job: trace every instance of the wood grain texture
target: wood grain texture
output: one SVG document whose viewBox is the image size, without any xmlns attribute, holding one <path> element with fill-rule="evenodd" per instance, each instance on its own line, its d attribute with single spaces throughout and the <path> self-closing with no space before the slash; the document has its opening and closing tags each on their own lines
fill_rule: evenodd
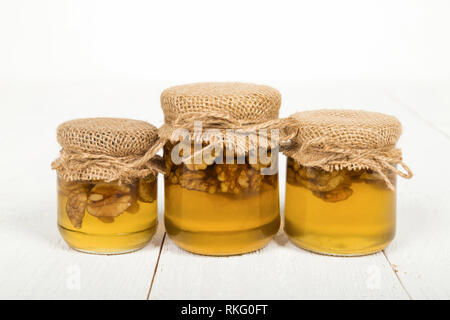
<svg viewBox="0 0 450 320">
<path fill-rule="evenodd" d="M 312 254 L 293 246 L 282 232 L 266 249 L 247 255 L 224 258 L 197 256 L 178 249 L 169 238 L 165 240 L 149 299 L 187 298 L 192 299 L 244 298 L 291 299 L 328 298 L 393 299 L 450 299 L 450 277 L 447 270 L 450 265 L 450 183 L 450 175 L 444 166 L 450 161 L 450 113 L 450 92 L 445 85 L 423 86 L 374 87 L 354 84 L 321 85 L 287 82 L 270 84 L 280 89 L 284 97 L 280 115 L 287 116 L 299 110 L 322 108 L 353 108 L 383 112 L 397 116 L 403 124 L 404 132 L 399 144 L 403 148 L 405 160 L 415 174 L 412 180 L 398 182 L 398 225 L 396 238 L 384 253 L 359 258 L 338 258 Z M 95 84 L 87 89 L 85 84 L 78 86 L 42 86 L 10 87 L 0 97 L 0 105 L 18 110 L 16 115 L 0 118 L 3 139 L 2 146 L 7 152 L 0 159 L 0 166 L 3 170 L 0 190 L 0 298 L 55 299 L 145 299 L 149 291 L 158 257 L 164 229 L 161 223 L 157 234 L 147 248 L 135 253 L 118 256 L 98 256 L 82 254 L 69 249 L 61 239 L 56 228 L 56 193 L 55 174 L 48 168 L 58 151 L 55 134 L 57 124 L 69 118 L 104 115 L 161 120 L 152 122 L 159 127 L 163 118 L 158 105 L 148 109 L 151 101 L 157 101 L 160 90 L 167 84 L 158 84 L 148 92 L 146 86 L 126 88 Z M 285 158 L 280 156 L 280 198 L 284 203 Z M 163 211 L 163 183 L 159 180 L 159 212 Z M 128 97 L 135 102 L 132 115 L 121 97 Z M 79 272 L 80 278 L 79 289 L 71 279 Z M 93 103 L 100 105 L 93 111 Z"/>
<path fill-rule="evenodd" d="M 367 257 L 343 258 L 324 256 L 310 253 L 296 247 L 288 241 L 286 235 L 280 233 L 272 243 L 264 249 L 247 255 L 228 257 L 206 257 L 188 253 L 176 247 L 173 242 L 166 238 L 150 299 L 331 299 L 335 298 L 348 299 L 408 299 L 407 295 L 402 288 L 382 253 Z"/>
<path fill-rule="evenodd" d="M 446 166 L 450 161 L 450 140 L 444 132 L 450 133 L 450 128 L 447 124 L 450 120 L 450 113 L 447 104 L 450 98 L 450 90 L 446 96 L 433 95 L 429 92 L 429 88 L 421 89 L 413 86 L 409 90 L 402 89 L 402 94 L 400 98 L 394 97 L 393 102 L 405 101 L 404 109 L 415 108 L 416 112 L 404 113 L 405 133 L 402 144 L 405 150 L 405 156 L 415 173 L 414 178 L 410 181 L 400 181 L 398 189 L 398 230 L 396 240 L 386 251 L 387 256 L 398 271 L 398 275 L 407 290 L 414 299 L 450 299 L 450 277 L 448 273 L 450 262 L 450 205 L 450 175 Z M 430 97 L 427 101 L 424 96 Z"/>
<path fill-rule="evenodd" d="M 392 99 L 395 102 L 419 117 L 429 126 L 443 134 L 450 139 L 450 81 L 446 82 L 431 83 L 424 85 L 400 85 L 389 88 L 389 95 Z"/>
<path fill-rule="evenodd" d="M 148 246 L 137 252 L 123 255 L 105 256 L 85 254 L 74 251 L 65 244 L 58 233 L 55 220 L 54 207 L 36 209 L 32 214 L 26 215 L 15 212 L 0 215 L 0 241 L 4 244 L 1 249 L 0 299 L 146 299 L 150 281 L 152 279 L 163 233 L 161 227 Z"/>
<path fill-rule="evenodd" d="M 56 121 L 49 116 L 25 115 L 17 119 L 0 119 L 0 126 L 7 130 L 9 139 L 4 139 L 4 147 L 9 151 L 8 156 L 0 157 L 0 166 L 9 170 L 3 170 L 0 198 L 0 299 L 146 299 L 157 259 L 164 230 L 162 225 L 149 245 L 142 250 L 130 254 L 113 256 L 90 255 L 74 251 L 67 246 L 59 234 L 57 227 L 56 198 L 56 173 L 50 170 L 50 163 L 57 155 L 57 143 L 48 143 L 55 140 Z"/>
<path fill-rule="evenodd" d="M 222 258 L 197 256 L 185 252 L 175 246 L 170 240 L 166 238 L 150 299 L 181 299 L 185 298 L 202 299 L 386 299 L 408 299 L 409 295 L 404 289 L 391 265 L 383 253 L 365 257 L 343 258 L 324 256 L 313 254 L 297 248 L 289 242 L 286 236 L 281 232 L 267 248 L 249 255 Z M 299 106 L 283 110 L 285 116 L 297 111 L 311 109 L 318 107 L 327 108 L 360 108 L 393 114 L 401 118 L 406 111 L 392 103 L 381 89 L 368 89 L 364 87 L 335 87 L 295 86 L 279 85 L 288 92 L 284 94 L 289 97 L 291 106 Z M 281 165 L 280 170 L 282 209 L 284 205 L 284 192 L 285 166 Z"/>
</svg>

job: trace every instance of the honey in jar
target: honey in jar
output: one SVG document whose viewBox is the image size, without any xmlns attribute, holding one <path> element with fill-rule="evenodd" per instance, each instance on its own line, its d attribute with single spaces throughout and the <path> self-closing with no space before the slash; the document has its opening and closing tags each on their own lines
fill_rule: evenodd
<svg viewBox="0 0 450 320">
<path fill-rule="evenodd" d="M 61 234 L 70 247 L 82 251 L 94 253 L 122 253 L 136 250 L 145 246 L 155 233 L 157 224 L 156 180 L 154 176 L 150 176 L 145 179 L 140 179 L 133 183 L 125 184 L 98 182 L 68 182 L 58 178 L 58 226 Z"/>
<path fill-rule="evenodd" d="M 280 223 L 278 180 L 278 175 L 261 175 L 259 164 L 249 164 L 248 160 L 243 164 L 187 164 L 173 165 L 170 158 L 171 150 L 167 145 L 164 153 L 168 172 L 165 179 L 165 224 L 167 232 L 173 241 L 182 248 L 195 253 L 210 255 L 227 255 L 244 253 L 254 251 L 263 247 L 269 242 L 278 231 Z"/>
<path fill-rule="evenodd" d="M 344 256 L 353 256 L 371 254 L 385 249 L 394 238 L 396 226 L 396 174 L 411 178 L 411 173 L 401 159 L 401 151 L 394 147 L 402 130 L 397 118 L 377 113 L 347 110 L 318 110 L 320 111 L 299 112 L 293 116 L 298 122 L 298 136 L 292 147 L 288 150 L 287 173 L 285 211 L 285 231 L 293 243 L 302 248 L 317 253 Z M 398 163 L 406 169 L 406 174 L 396 169 Z"/>
<path fill-rule="evenodd" d="M 266 174 L 261 171 L 265 167 L 272 167 L 272 163 L 259 160 L 251 161 L 248 151 L 237 152 L 237 149 L 225 152 L 220 156 L 216 153 L 210 157 L 203 153 L 199 162 L 192 161 L 174 162 L 172 158 L 173 148 L 180 142 L 172 137 L 163 150 L 166 167 L 165 186 L 165 223 L 167 234 L 179 247 L 194 253 L 206 255 L 231 255 L 247 253 L 260 249 L 269 243 L 279 229 L 280 223 L 278 180 L 278 173 Z M 204 129 L 217 129 L 220 134 L 231 128 L 238 129 L 260 124 L 270 120 L 278 119 L 278 112 L 280 105 L 280 94 L 274 89 L 266 86 L 240 83 L 200 83 L 173 87 L 165 90 L 161 96 L 162 107 L 165 115 L 166 126 L 175 129 L 181 127 L 192 132 L 192 121 L 201 121 Z M 278 151 L 269 151 L 270 157 L 278 158 Z M 200 148 L 207 148 L 209 142 L 205 142 Z M 226 149 L 222 143 L 219 148 Z"/>
<path fill-rule="evenodd" d="M 153 164 L 144 157 L 157 139 L 155 127 L 143 121 L 109 118 L 93 118 L 68 121 L 59 126 L 57 132 L 58 141 L 62 147 L 60 157 L 51 165 L 58 171 L 57 190 L 57 217 L 59 232 L 70 247 L 79 251 L 100 254 L 118 254 L 134 251 L 146 245 L 155 233 L 157 226 L 157 173 Z"/>
<path fill-rule="evenodd" d="M 339 255 L 358 255 L 378 252 L 386 247 L 393 239 L 395 234 L 396 212 L 396 197 L 395 192 L 387 187 L 383 179 L 370 170 L 340 170 L 329 172 L 320 169 L 303 167 L 295 163 L 294 159 L 288 159 L 285 214 L 285 230 L 292 241 L 300 247 L 315 252 Z"/>
</svg>

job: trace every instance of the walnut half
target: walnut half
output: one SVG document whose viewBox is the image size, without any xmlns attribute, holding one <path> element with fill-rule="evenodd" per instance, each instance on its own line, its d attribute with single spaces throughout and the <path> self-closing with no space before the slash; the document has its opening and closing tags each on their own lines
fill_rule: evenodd
<svg viewBox="0 0 450 320">
<path fill-rule="evenodd" d="M 179 184 L 182 188 L 214 194 L 219 193 L 236 195 L 253 193 L 261 190 L 272 189 L 277 186 L 277 175 L 269 176 L 262 176 L 260 169 L 270 166 L 270 164 L 251 164 L 247 155 L 244 163 L 223 164 L 217 163 L 217 159 L 214 152 L 204 158 L 202 164 L 186 164 L 174 165 L 171 159 L 171 151 L 173 146 L 166 144 L 164 152 L 167 173 L 165 177 L 167 183 L 174 185 Z"/>
<path fill-rule="evenodd" d="M 156 177 L 153 175 L 151 175 L 146 178 L 138 180 L 138 184 L 137 191 L 139 200 L 143 202 L 150 203 L 154 202 L 156 199 L 156 190 L 157 186 L 156 181 Z"/>
<path fill-rule="evenodd" d="M 326 192 L 320 192 L 314 191 L 313 194 L 319 197 L 328 202 L 337 202 L 342 201 L 347 199 L 353 194 L 353 190 L 348 187 L 342 187 Z"/>
<path fill-rule="evenodd" d="M 68 195 L 68 199 L 66 205 L 66 211 L 69 219 L 73 226 L 78 229 L 82 227 L 82 221 L 85 215 L 85 211 L 88 201 L 88 189 L 83 185 L 79 185 L 78 188 L 73 189 Z"/>
<path fill-rule="evenodd" d="M 96 217 L 117 217 L 130 207 L 132 198 L 130 192 L 130 188 L 124 185 L 116 185 L 101 183 L 94 186 L 91 191 L 88 198 L 88 203 L 86 208 L 88 213 Z"/>
<path fill-rule="evenodd" d="M 353 194 L 353 190 L 350 187 L 353 176 L 346 170 L 339 170 L 328 172 L 318 168 L 301 166 L 291 158 L 288 159 L 287 178 L 287 183 L 298 185 L 308 189 L 316 196 L 328 202 L 339 202 L 348 199 Z"/>
<path fill-rule="evenodd" d="M 291 158 L 288 158 L 287 179 L 288 183 L 304 187 L 311 191 L 316 196 L 328 202 L 336 202 L 348 199 L 354 193 L 351 188 L 352 183 L 363 182 L 371 184 L 381 188 L 386 188 L 386 183 L 381 175 L 368 169 L 350 170 L 346 169 L 329 172 L 318 168 L 301 166 Z M 389 170 L 386 174 L 390 180 L 395 182 L 395 175 Z"/>
</svg>

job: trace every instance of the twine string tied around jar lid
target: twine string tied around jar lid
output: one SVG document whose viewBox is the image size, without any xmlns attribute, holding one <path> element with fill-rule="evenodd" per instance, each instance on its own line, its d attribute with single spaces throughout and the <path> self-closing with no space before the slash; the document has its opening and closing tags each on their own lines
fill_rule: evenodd
<svg viewBox="0 0 450 320">
<path fill-rule="evenodd" d="M 298 112 L 290 117 L 295 121 L 290 123 L 297 129 L 295 137 L 280 150 L 286 155 L 306 167 L 314 167 L 329 171 L 346 169 L 351 170 L 372 170 L 380 176 L 391 190 L 395 189 L 392 179 L 392 173 L 408 179 L 413 176 L 412 171 L 403 161 L 401 149 L 395 147 L 403 130 L 397 118 L 385 114 L 360 110 L 345 110 L 341 109 L 335 110 L 324 109 L 318 110 Z M 401 167 L 404 171 L 400 170 L 397 166 Z"/>
<path fill-rule="evenodd" d="M 68 181 L 103 181 L 108 182 L 115 181 L 127 183 L 139 178 L 144 178 L 164 171 L 163 160 L 154 153 L 149 153 L 148 149 L 152 149 L 157 138 L 156 127 L 146 122 L 137 120 L 113 118 L 91 118 L 72 120 L 59 125 L 57 132 L 58 141 L 62 147 L 59 158 L 52 163 L 52 169 L 57 170 L 61 179 Z"/>
<path fill-rule="evenodd" d="M 300 146 L 292 146 L 283 149 L 283 153 L 299 162 L 302 166 L 311 167 L 318 167 L 327 171 L 347 169 L 352 170 L 369 169 L 374 171 L 382 177 L 389 189 L 394 190 L 395 188 L 385 171 L 390 171 L 404 178 L 410 179 L 413 175 L 409 167 L 403 162 L 401 149 L 397 148 L 389 147 L 370 149 L 348 148 L 344 148 L 330 144 L 333 140 L 328 137 L 324 136 L 309 140 Z M 401 166 L 405 171 L 398 170 L 397 165 Z"/>
<path fill-rule="evenodd" d="M 63 178 L 68 176 L 71 181 L 70 176 L 80 176 L 76 173 L 84 172 L 90 169 L 94 168 L 99 171 L 108 169 L 109 175 L 101 179 L 95 178 L 95 174 L 92 180 L 102 180 L 106 182 L 117 181 L 122 182 L 126 182 L 136 178 L 144 178 L 150 175 L 155 175 L 158 173 L 164 173 L 163 165 L 163 161 L 159 156 L 150 154 L 142 156 L 131 156 L 117 157 L 99 154 L 72 152 L 61 149 L 59 158 L 52 162 L 52 169 L 62 173 Z"/>
<path fill-rule="evenodd" d="M 158 129 L 158 140 L 155 144 L 148 152 L 144 159 L 151 157 L 154 154 L 169 141 L 173 143 L 180 142 L 180 136 L 177 136 L 177 129 L 184 129 L 192 134 L 191 141 L 201 144 L 206 143 L 202 148 L 195 153 L 184 159 L 185 162 L 195 157 L 196 154 L 204 152 L 212 148 L 223 147 L 235 150 L 238 155 L 246 154 L 257 149 L 263 139 L 270 143 L 272 147 L 282 146 L 288 144 L 292 138 L 296 137 L 296 130 L 293 125 L 295 120 L 290 118 L 278 119 L 273 119 L 265 121 L 247 120 L 241 120 L 235 119 L 227 114 L 216 112 L 203 113 L 195 112 L 190 112 L 178 117 L 173 121 L 169 123 L 165 123 L 162 127 Z M 197 121 L 201 122 L 203 129 L 218 129 L 222 134 L 223 139 L 216 139 L 215 134 L 208 134 L 208 132 L 204 132 L 199 136 L 194 134 L 194 126 Z M 278 135 L 276 141 L 271 140 L 271 130 L 277 130 Z M 226 130 L 234 130 L 231 134 Z"/>
<path fill-rule="evenodd" d="M 286 120 L 278 119 L 281 102 L 281 94 L 275 89 L 269 86 L 249 83 L 233 82 L 207 82 L 180 85 L 168 88 L 161 93 L 161 106 L 164 113 L 165 123 L 158 133 L 161 141 L 175 143 L 185 139 L 186 131 L 189 132 L 190 142 L 203 145 L 201 152 L 213 147 L 226 148 L 238 155 L 245 155 L 258 148 L 258 145 L 267 145 L 272 134 L 271 129 L 278 129 L 278 132 L 273 132 L 274 139 L 270 140 L 271 147 L 287 142 L 289 135 L 285 130 L 286 126 Z M 200 121 L 202 125 L 202 133 L 197 135 L 196 125 Z M 177 129 L 185 129 L 181 139 Z M 214 130 L 219 133 L 220 137 L 215 136 Z"/>
</svg>

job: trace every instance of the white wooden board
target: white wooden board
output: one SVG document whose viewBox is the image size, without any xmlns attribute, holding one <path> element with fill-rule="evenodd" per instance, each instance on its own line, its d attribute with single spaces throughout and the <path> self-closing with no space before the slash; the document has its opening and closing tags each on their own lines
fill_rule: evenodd
<svg viewBox="0 0 450 320">
<path fill-rule="evenodd" d="M 356 258 L 334 258 L 311 254 L 298 249 L 286 242 L 285 236 L 281 235 L 267 248 L 259 252 L 242 257 L 222 258 L 204 258 L 184 253 L 169 240 L 165 242 L 154 286 L 150 298 L 158 299 L 192 297 L 200 299 L 229 298 L 288 298 L 292 299 L 313 298 L 415 298 L 448 297 L 448 276 L 438 285 L 437 280 L 444 275 L 449 264 L 448 250 L 437 259 L 435 250 L 445 250 L 442 246 L 450 246 L 450 239 L 446 231 L 449 227 L 447 216 L 448 208 L 443 202 L 448 191 L 448 184 L 432 175 L 424 175 L 429 159 L 426 155 L 447 160 L 450 145 L 441 135 L 413 113 L 392 99 L 383 88 L 351 87 L 326 87 L 302 86 L 295 88 L 283 87 L 290 91 L 289 97 L 291 105 L 298 105 L 299 111 L 314 107 L 333 108 L 360 108 L 393 114 L 400 118 L 404 124 L 405 135 L 400 144 L 405 150 L 405 157 L 420 178 L 409 181 L 400 181 L 398 206 L 399 226 L 398 236 L 386 252 L 372 256 Z M 373 270 L 379 275 L 379 290 L 372 290 Z M 432 172 L 440 175 L 441 179 L 449 178 L 449 174 L 436 167 Z M 431 223 L 424 216 L 435 215 L 435 225 L 426 225 Z M 432 188 L 420 189 L 437 183 L 441 191 L 437 192 Z M 437 145 L 445 146 L 439 151 L 435 150 Z M 425 148 L 418 141 L 427 141 Z M 431 242 L 434 250 L 427 250 Z M 420 281 L 424 277 L 428 277 L 426 282 Z M 428 292 L 420 294 L 420 290 Z M 434 143 L 427 142 L 434 139 Z"/>
<path fill-rule="evenodd" d="M 348 299 L 404 299 L 408 298 L 382 253 L 367 257 L 349 258 L 341 258 L 316 255 L 297 248 L 289 242 L 286 236 L 281 232 L 267 248 L 251 254 L 231 257 L 204 257 L 188 253 L 176 247 L 174 243 L 166 238 L 150 299 L 331 299 L 335 298 Z"/>
<path fill-rule="evenodd" d="M 393 97 L 393 101 L 406 101 L 406 109 L 413 105 L 417 112 L 405 113 L 403 122 L 407 124 L 402 142 L 408 162 L 415 173 L 415 177 L 410 181 L 400 181 L 398 199 L 398 234 L 393 245 L 386 250 L 387 255 L 398 271 L 398 275 L 411 296 L 416 299 L 450 299 L 450 277 L 448 273 L 450 266 L 450 200 L 450 173 L 446 167 L 450 160 L 450 134 L 450 128 L 447 124 L 450 120 L 450 111 L 441 97 L 429 94 L 428 89 L 423 91 L 419 88 L 415 87 L 403 92 L 402 98 Z M 425 105 L 424 92 L 429 97 Z M 413 100 L 413 97 L 422 97 L 422 100 Z M 447 100 L 450 96 L 450 91 L 447 91 Z"/>
<path fill-rule="evenodd" d="M 252 254 L 225 258 L 195 256 L 179 249 L 166 237 L 159 257 L 164 231 L 162 223 L 152 242 L 145 249 L 132 254 L 116 256 L 99 256 L 82 254 L 69 249 L 61 239 L 56 228 L 55 174 L 48 168 L 58 152 L 55 135 L 56 124 L 73 117 L 107 115 L 146 119 L 160 126 L 163 118 L 157 101 L 160 91 L 167 83 L 141 85 L 127 84 L 60 84 L 0 85 L 0 106 L 17 109 L 16 117 L 0 118 L 1 142 L 2 150 L 8 150 L 0 159 L 2 171 L 0 189 L 0 298 L 97 299 L 146 299 L 148 294 L 150 299 L 188 298 L 195 299 L 241 298 L 294 299 L 326 298 L 397 299 L 450 299 L 450 278 L 448 271 L 450 264 L 450 188 L 450 175 L 444 166 L 450 161 L 449 114 L 450 91 L 446 85 L 374 87 L 343 83 L 326 85 L 287 82 L 273 83 L 283 94 L 282 117 L 297 111 L 316 108 L 360 108 L 393 114 L 403 121 L 404 133 L 399 145 L 404 149 L 405 159 L 416 175 L 411 181 L 398 180 L 398 231 L 395 240 L 385 252 L 366 257 L 340 258 L 316 255 L 295 248 L 281 232 L 267 248 Z M 280 190 L 283 209 L 284 194 L 285 161 L 281 157 Z M 159 191 L 160 215 L 163 208 L 163 190 L 160 178 Z M 93 112 L 92 101 L 98 104 Z"/>
</svg>

